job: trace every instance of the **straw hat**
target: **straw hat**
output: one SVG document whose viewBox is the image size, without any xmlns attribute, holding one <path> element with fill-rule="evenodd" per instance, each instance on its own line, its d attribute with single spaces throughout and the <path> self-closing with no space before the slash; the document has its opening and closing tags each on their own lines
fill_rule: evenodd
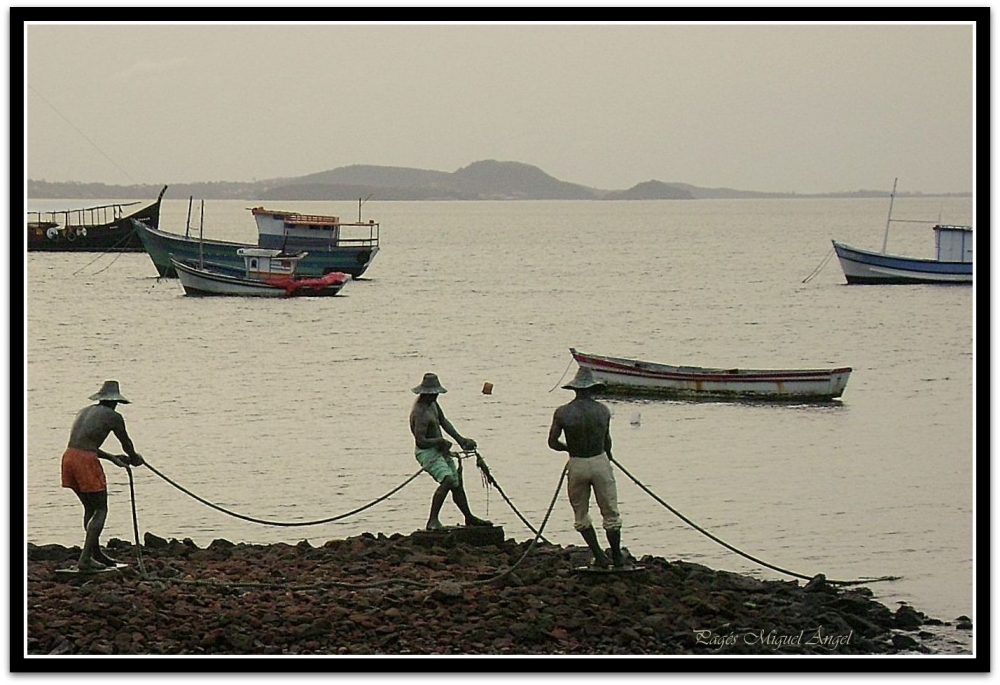
<svg viewBox="0 0 1000 685">
<path fill-rule="evenodd" d="M 605 387 L 605 383 L 595 379 L 592 372 L 589 368 L 585 368 L 581 367 L 574 378 L 568 383 L 562 387 L 565 389 L 570 389 L 575 390 L 601 387 Z"/>
<path fill-rule="evenodd" d="M 436 374 L 432 373 L 425 373 L 421 383 L 419 386 L 412 388 L 412 391 L 416 394 L 442 394 L 448 391 L 441 386 Z"/>
<path fill-rule="evenodd" d="M 114 401 L 127 404 L 131 402 L 120 394 L 119 385 L 118 381 L 113 380 L 109 380 L 104 382 L 99 392 L 89 397 L 89 399 L 99 401 Z"/>
</svg>

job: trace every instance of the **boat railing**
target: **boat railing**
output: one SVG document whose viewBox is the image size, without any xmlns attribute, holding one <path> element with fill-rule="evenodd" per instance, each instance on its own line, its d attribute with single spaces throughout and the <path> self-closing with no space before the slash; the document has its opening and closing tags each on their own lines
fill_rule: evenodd
<svg viewBox="0 0 1000 685">
<path fill-rule="evenodd" d="M 64 226 L 85 226 L 110 223 L 121 219 L 124 215 L 123 207 L 141 204 L 137 201 L 130 203 L 121 203 L 69 210 L 42 211 L 28 212 L 28 220 L 40 222 L 46 221 L 60 224 Z"/>
<path fill-rule="evenodd" d="M 336 244 L 341 247 L 377 247 L 379 244 L 379 224 L 374 222 L 368 223 L 344 223 L 340 224 L 341 230 Z M 344 229 L 360 229 L 356 232 L 361 234 L 366 227 L 368 229 L 367 236 L 361 235 L 349 236 L 344 234 Z"/>
</svg>

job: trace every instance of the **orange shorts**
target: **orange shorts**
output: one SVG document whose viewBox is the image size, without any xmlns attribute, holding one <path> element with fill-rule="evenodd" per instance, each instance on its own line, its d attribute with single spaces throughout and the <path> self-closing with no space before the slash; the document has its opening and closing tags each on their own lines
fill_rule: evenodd
<svg viewBox="0 0 1000 685">
<path fill-rule="evenodd" d="M 107 491 L 106 477 L 102 466 L 96 453 L 74 448 L 67 448 L 62 456 L 61 472 L 62 486 L 71 489 L 79 493 L 89 493 Z"/>
</svg>

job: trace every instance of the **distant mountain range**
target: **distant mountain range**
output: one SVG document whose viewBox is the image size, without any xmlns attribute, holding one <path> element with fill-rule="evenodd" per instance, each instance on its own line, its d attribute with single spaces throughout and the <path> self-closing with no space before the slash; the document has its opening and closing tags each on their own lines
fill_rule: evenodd
<svg viewBox="0 0 1000 685">
<path fill-rule="evenodd" d="M 194 197 L 202 199 L 226 199 L 284 201 L 351 200 L 370 197 L 382 201 L 453 200 L 660 200 L 889 197 L 887 191 L 863 190 L 810 194 L 757 192 L 722 188 L 705 188 L 683 183 L 669 183 L 653 180 L 640 183 L 626 190 L 604 190 L 558 180 L 531 164 L 483 159 L 451 173 L 411 168 L 365 165 L 352 165 L 298 177 L 248 182 L 214 182 L 175 184 L 165 181 L 170 186 L 166 197 Z M 139 185 L 111 185 L 100 183 L 56 182 L 28 179 L 28 197 L 35 199 L 110 199 L 136 199 L 155 198 L 163 186 Z M 897 193 L 898 196 L 929 196 L 923 193 Z M 949 193 L 942 196 L 968 196 L 972 193 Z"/>
</svg>

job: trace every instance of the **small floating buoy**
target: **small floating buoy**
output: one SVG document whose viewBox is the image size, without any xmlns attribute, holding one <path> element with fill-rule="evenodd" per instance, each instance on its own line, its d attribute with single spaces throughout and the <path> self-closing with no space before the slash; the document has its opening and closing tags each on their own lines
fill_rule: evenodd
<svg viewBox="0 0 1000 685">
<path fill-rule="evenodd" d="M 493 384 L 489 382 L 485 382 L 482 389 L 482 394 L 487 395 L 492 395 Z"/>
</svg>

